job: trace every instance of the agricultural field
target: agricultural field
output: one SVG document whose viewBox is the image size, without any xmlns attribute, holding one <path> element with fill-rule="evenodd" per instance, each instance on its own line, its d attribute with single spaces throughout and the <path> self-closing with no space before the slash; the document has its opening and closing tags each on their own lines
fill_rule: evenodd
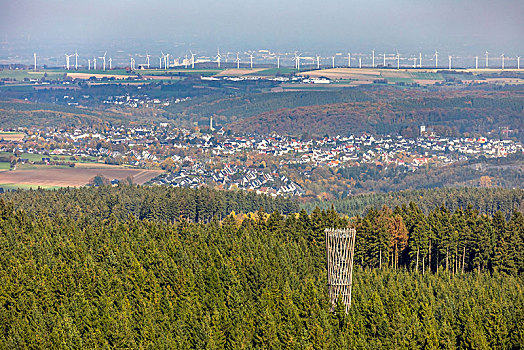
<svg viewBox="0 0 524 350">
<path fill-rule="evenodd" d="M 40 161 L 42 161 L 42 157 L 50 157 L 45 155 L 28 153 L 23 153 L 18 155 L 18 157 L 22 159 L 27 159 L 31 162 Z M 0 152 L 0 157 L 7 157 L 13 156 L 13 153 L 5 152 Z"/>
<path fill-rule="evenodd" d="M 494 74 L 502 72 L 501 70 L 478 70 L 460 69 L 454 70 L 447 75 L 445 69 L 429 69 L 425 68 L 419 69 L 402 69 L 398 70 L 394 69 L 348 68 L 334 68 L 300 72 L 298 75 L 314 78 L 325 77 L 334 80 L 350 80 L 352 85 L 356 85 L 370 83 L 377 79 L 385 79 L 390 83 L 417 83 L 421 85 L 432 85 L 440 82 L 444 82 L 448 76 L 456 80 L 478 82 L 486 82 L 502 84 L 523 84 L 524 80 L 520 78 L 504 78 L 495 76 L 492 78 L 479 77 L 479 74 Z M 508 69 L 503 72 L 517 71 Z"/>
<path fill-rule="evenodd" d="M 70 156 L 52 155 L 46 155 L 30 153 L 22 153 L 18 154 L 18 158 L 22 159 L 26 159 L 30 162 L 41 162 L 43 158 L 50 158 L 51 161 L 61 161 L 71 163 L 92 165 L 99 160 L 95 157 L 91 156 L 86 156 L 71 158 Z M 14 154 L 7 152 L 0 152 L 0 158 L 8 158 Z"/>
<path fill-rule="evenodd" d="M 101 175 L 111 180 L 116 179 L 122 181 L 131 176 L 133 183 L 139 184 L 143 184 L 161 174 L 163 170 L 154 170 L 136 169 L 120 167 L 97 167 L 91 168 L 77 167 L 79 168 L 44 166 L 28 169 L 20 169 L 9 171 L 0 171 L 0 184 L 7 185 L 14 187 L 40 187 L 44 186 L 49 187 L 80 187 L 89 183 L 91 179 L 98 175 Z"/>
<path fill-rule="evenodd" d="M 297 70 L 293 68 L 289 68 L 285 67 L 286 68 L 279 68 L 281 69 L 275 68 L 270 68 L 262 70 L 259 71 L 255 73 L 250 73 L 246 75 L 255 76 L 275 76 L 280 74 L 283 75 L 288 75 L 297 72 Z"/>
<path fill-rule="evenodd" d="M 94 77 L 98 79 L 107 78 L 122 79 L 126 79 L 132 77 L 136 77 L 136 75 L 134 74 L 117 74 L 113 72 L 107 72 L 99 71 L 101 72 L 96 72 L 92 71 L 94 72 L 81 73 L 83 72 L 75 72 L 67 73 L 67 76 L 73 79 L 84 79 L 86 80 L 92 77 Z"/>
<path fill-rule="evenodd" d="M 197 69 L 186 68 L 188 69 L 182 68 L 184 69 L 170 69 L 166 70 L 160 69 L 151 69 L 139 70 L 136 72 L 140 72 L 141 75 L 156 75 L 163 76 L 161 75 L 182 74 L 199 74 L 205 76 L 217 74 L 223 71 L 225 69 L 201 69 L 195 68 Z"/>
<path fill-rule="evenodd" d="M 266 70 L 265 68 L 256 68 L 252 69 L 248 68 L 238 68 L 240 69 L 234 68 L 230 68 L 232 69 L 226 69 L 215 75 L 218 76 L 237 76 L 254 75 L 258 75 L 259 72 L 262 72 Z"/>
<path fill-rule="evenodd" d="M 0 188 L 1 188 L 5 191 L 17 190 L 21 190 L 38 189 L 38 188 L 47 190 L 56 189 L 60 188 L 60 186 L 55 186 L 39 185 L 19 184 L 6 184 L 0 183 Z"/>
<path fill-rule="evenodd" d="M 9 170 L 10 168 L 10 163 L 8 162 L 0 162 L 0 171 L 5 170 Z"/>
<path fill-rule="evenodd" d="M 66 71 L 39 71 L 35 72 L 31 70 L 0 70 L 0 80 L 4 79 L 4 78 L 17 80 L 18 81 L 23 81 L 25 78 L 30 79 L 42 79 L 46 74 L 46 78 L 50 80 L 54 80 L 62 78 L 65 72 Z"/>
<path fill-rule="evenodd" d="M 25 134 L 24 133 L 12 132 L 0 132 L 0 142 L 1 140 L 8 141 L 20 141 L 24 138 Z"/>
</svg>

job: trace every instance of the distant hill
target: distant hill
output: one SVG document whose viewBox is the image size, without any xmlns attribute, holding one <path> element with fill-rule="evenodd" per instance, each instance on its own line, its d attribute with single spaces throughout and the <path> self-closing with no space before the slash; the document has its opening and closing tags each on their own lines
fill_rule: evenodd
<svg viewBox="0 0 524 350">
<path fill-rule="evenodd" d="M 467 133 L 485 133 L 489 131 L 497 131 L 504 126 L 514 130 L 524 130 L 524 88 L 512 89 L 500 91 L 490 91 L 478 89 L 466 90 L 446 90 L 429 92 L 418 89 L 403 89 L 384 88 L 365 90 L 366 99 L 329 103 L 304 103 L 301 107 L 289 104 L 282 107 L 278 104 L 272 111 L 266 111 L 254 116 L 243 115 L 247 118 L 234 122 L 231 126 L 233 130 L 241 132 L 254 132 L 265 134 L 273 132 L 296 136 L 306 133 L 313 135 L 338 135 L 367 133 L 382 134 L 403 134 L 407 136 L 417 136 L 418 128 L 421 124 L 430 125 L 439 135 L 459 135 Z M 524 137 L 524 133 L 520 133 L 520 138 Z"/>
<path fill-rule="evenodd" d="M 303 205 L 310 212 L 317 206 L 322 209 L 329 209 L 332 205 L 337 212 L 352 216 L 361 215 L 370 208 L 380 209 L 385 205 L 391 208 L 398 206 L 406 205 L 413 201 L 420 209 L 426 213 L 441 206 L 453 211 L 459 208 L 465 209 L 470 205 L 482 213 L 492 215 L 499 210 L 506 214 L 508 218 L 514 210 L 524 212 L 524 189 L 478 188 L 465 187 L 463 188 L 447 188 L 415 190 L 377 194 L 373 194 L 359 195 L 346 199 L 331 201 L 314 202 Z"/>
<path fill-rule="evenodd" d="M 132 121 L 139 118 L 124 112 L 81 108 L 48 103 L 35 103 L 21 100 L 11 99 L 12 100 L 0 101 L 0 125 L 4 128 L 8 128 L 25 127 L 29 128 L 34 127 L 51 127 L 74 126 L 92 126 L 99 127 L 115 123 L 121 123 L 125 121 Z"/>
<path fill-rule="evenodd" d="M 239 121 L 265 113 L 274 113 L 279 110 L 286 108 L 296 108 L 298 107 L 371 100 L 369 96 L 361 90 L 353 89 L 348 89 L 339 91 L 309 91 L 261 93 L 249 93 L 241 95 L 219 96 L 209 96 L 196 99 L 179 104 L 174 104 L 163 108 L 176 119 L 179 124 L 184 124 L 208 120 L 209 116 L 213 115 L 215 120 L 222 125 L 228 124 L 232 122 Z"/>
</svg>

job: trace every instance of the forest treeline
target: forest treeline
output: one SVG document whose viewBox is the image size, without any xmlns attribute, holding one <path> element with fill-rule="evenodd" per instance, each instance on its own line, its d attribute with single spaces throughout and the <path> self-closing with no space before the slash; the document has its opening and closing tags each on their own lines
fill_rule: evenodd
<svg viewBox="0 0 524 350">
<path fill-rule="evenodd" d="M 320 201 L 307 203 L 302 206 L 310 213 L 317 206 L 321 209 L 328 209 L 332 206 L 339 213 L 351 216 L 361 215 L 370 208 L 380 209 L 385 205 L 392 208 L 413 202 L 426 214 L 432 210 L 442 206 L 453 212 L 458 208 L 465 209 L 470 205 L 481 213 L 491 215 L 500 210 L 508 219 L 513 211 L 524 212 L 524 190 L 519 188 L 513 189 L 496 188 L 450 187 L 443 188 L 400 191 L 396 192 L 365 194 L 332 201 Z"/>
<path fill-rule="evenodd" d="M 419 125 L 430 125 L 439 135 L 450 136 L 458 136 L 468 134 L 484 134 L 505 127 L 520 130 L 524 129 L 524 102 L 522 89 L 493 92 L 482 90 L 444 90 L 430 93 L 418 90 L 416 94 L 409 90 L 382 88 L 363 92 L 369 99 L 361 99 L 352 101 L 298 106 L 289 105 L 279 109 L 270 110 L 238 121 L 231 126 L 233 130 L 243 132 L 252 132 L 263 134 L 275 132 L 281 134 L 298 136 L 304 134 L 321 136 L 327 134 L 332 136 L 340 135 L 368 133 L 377 134 L 401 134 L 407 137 L 417 137 Z M 522 134 L 516 136 L 522 138 Z"/>
<path fill-rule="evenodd" d="M 522 87 L 473 88 L 456 90 L 446 89 L 428 91 L 424 89 L 408 89 L 376 86 L 365 88 L 349 88 L 336 91 L 311 91 L 267 92 L 275 84 L 271 82 L 249 81 L 234 84 L 218 81 L 205 82 L 188 78 L 188 80 L 149 84 L 141 88 L 120 85 L 90 86 L 83 84 L 67 90 L 22 91 L 5 89 L 0 93 L 0 108 L 2 124 L 6 127 L 81 126 L 85 125 L 103 127 L 109 123 L 124 124 L 171 120 L 178 126 L 207 125 L 211 115 L 216 123 L 234 131 L 263 134 L 274 132 L 298 136 L 341 135 L 366 133 L 379 134 L 401 134 L 408 137 L 418 136 L 419 125 L 426 124 L 440 135 L 457 136 L 468 134 L 484 135 L 488 132 L 495 132 L 494 136 L 501 136 L 498 130 L 508 127 L 518 132 L 514 136 L 522 140 L 524 134 L 517 131 L 524 129 L 524 103 Z M 172 103 L 161 110 L 134 109 L 132 113 L 125 109 L 107 109 L 103 102 L 108 96 L 146 94 L 152 98 L 170 99 L 190 97 L 183 103 Z M 66 92 L 82 105 L 87 106 L 91 109 L 55 104 Z M 26 99 L 48 103 L 34 103 L 22 100 Z"/>
<path fill-rule="evenodd" d="M 524 180 L 524 155 L 517 153 L 501 158 L 487 158 L 483 157 L 458 162 L 443 166 L 436 164 L 429 164 L 414 171 L 403 165 L 378 166 L 370 163 L 364 163 L 357 166 L 351 166 L 335 168 L 325 167 L 313 167 L 307 179 L 301 173 L 306 169 L 306 165 L 289 166 L 288 170 L 290 178 L 307 191 L 301 200 L 308 201 L 315 199 L 344 199 L 352 195 L 358 195 L 370 193 L 386 193 L 413 189 L 418 190 L 447 187 L 520 188 Z"/>
<path fill-rule="evenodd" d="M 119 114 L 114 111 L 102 111 L 48 103 L 34 103 L 26 101 L 14 100 L 0 101 L 0 122 L 4 128 L 11 128 L 24 127 L 28 128 L 37 127 L 57 127 L 70 126 L 83 127 L 88 126 L 93 127 L 104 128 L 112 123 L 121 123 L 130 119 L 134 119 L 123 113 Z M 61 91 L 62 96 L 66 93 Z"/>
<path fill-rule="evenodd" d="M 278 211 L 284 214 L 298 212 L 298 204 L 291 199 L 282 197 L 273 198 L 265 195 L 258 195 L 253 192 L 239 191 L 221 191 L 208 188 L 193 189 L 158 186 L 121 185 L 116 187 L 107 186 L 76 188 L 64 188 L 53 190 L 45 190 L 41 189 L 24 191 L 7 192 L 3 196 L 14 203 L 16 209 L 21 209 L 30 214 L 37 215 L 45 214 L 49 216 L 62 215 L 75 218 L 81 215 L 96 218 L 108 218 L 112 216 L 119 220 L 126 219 L 130 214 L 139 219 L 144 219 L 166 221 L 174 221 L 183 219 L 195 222 L 207 222 L 215 217 L 220 221 L 232 212 L 239 213 L 255 212 L 260 209 L 269 212 Z"/>
<path fill-rule="evenodd" d="M 315 209 L 310 215 L 305 212 L 283 216 L 276 211 L 270 214 L 261 210 L 247 215 L 230 215 L 221 221 L 214 219 L 207 223 L 192 223 L 186 220 L 170 222 L 112 215 L 104 219 L 85 211 L 73 216 L 60 209 L 52 216 L 45 212 L 29 214 L 17 209 L 3 198 L 0 204 L 0 347 L 5 348 L 178 348 L 182 349 L 299 348 L 329 349 L 372 348 L 441 348 L 516 349 L 524 345 L 524 319 L 523 260 L 524 224 L 522 214 L 516 211 L 508 221 L 499 211 L 492 218 L 469 208 L 452 212 L 443 208 L 425 214 L 414 204 L 394 209 L 371 210 L 351 221 L 332 210 Z M 332 313 L 326 286 L 324 227 L 346 227 L 350 225 L 357 227 L 353 303 L 347 316 L 339 303 Z M 52 208 L 65 208 L 72 192 L 53 191 L 48 201 Z M 14 201 L 30 197 L 9 197 Z"/>
<path fill-rule="evenodd" d="M 164 109 L 175 115 L 177 119 L 187 122 L 197 122 L 203 120 L 207 121 L 212 114 L 215 120 L 221 124 L 225 124 L 255 116 L 262 113 L 275 111 L 287 108 L 294 108 L 306 106 L 322 105 L 345 102 L 364 101 L 372 100 L 370 96 L 366 95 L 363 91 L 355 89 L 346 89 L 341 91 L 296 91 L 273 93 L 263 92 L 238 94 L 227 96 L 208 96 L 198 99 L 193 100 L 183 104 L 173 104 Z"/>
</svg>

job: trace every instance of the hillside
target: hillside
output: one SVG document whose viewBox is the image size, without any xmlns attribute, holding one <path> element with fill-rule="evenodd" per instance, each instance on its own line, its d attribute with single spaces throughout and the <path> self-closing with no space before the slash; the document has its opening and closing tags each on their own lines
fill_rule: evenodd
<svg viewBox="0 0 524 350">
<path fill-rule="evenodd" d="M 342 168 L 313 167 L 307 178 L 301 175 L 300 171 L 303 167 L 290 167 L 288 176 L 307 191 L 302 200 L 306 201 L 343 199 L 348 196 L 372 193 L 383 193 L 408 190 L 418 190 L 447 187 L 484 187 L 521 188 L 524 180 L 524 156 L 520 154 L 516 154 L 503 158 L 488 158 L 482 157 L 447 165 L 440 165 L 430 164 L 415 171 L 408 170 L 405 166 L 392 164 L 385 166 L 378 166 L 372 163 L 364 163 L 359 166 L 349 166 Z"/>
<path fill-rule="evenodd" d="M 242 120 L 263 113 L 267 113 L 279 110 L 285 108 L 289 108 L 357 101 L 365 101 L 371 99 L 363 92 L 356 89 L 348 89 L 341 91 L 310 91 L 285 92 L 271 93 L 267 92 L 263 93 L 245 93 L 240 95 L 236 94 L 228 96 L 211 96 L 199 98 L 180 104 L 175 104 L 163 109 L 174 117 L 177 122 L 183 125 L 195 122 L 207 123 L 211 114 L 220 125 L 227 125 L 232 122 Z"/>
<path fill-rule="evenodd" d="M 140 113 L 132 114 L 123 110 L 119 111 L 98 110 L 91 108 L 81 108 L 48 103 L 37 103 L 20 100 L 8 100 L 4 101 L 0 101 L 0 121 L 2 128 L 33 127 L 53 127 L 76 126 L 88 126 L 102 128 L 112 123 L 120 124 L 125 123 L 134 122 L 143 118 Z M 147 120 L 151 120 L 151 116 L 149 116 Z"/>
<path fill-rule="evenodd" d="M 379 134 L 402 134 L 406 136 L 417 136 L 419 125 L 430 125 L 439 135 L 460 135 L 475 133 L 498 132 L 500 127 L 507 127 L 518 130 L 524 130 L 524 92 L 523 88 L 500 91 L 470 90 L 447 90 L 426 92 L 421 90 L 396 90 L 385 88 L 383 90 L 375 89 L 365 92 L 369 100 L 335 103 L 316 104 L 308 106 L 294 107 L 290 105 L 237 121 L 230 127 L 236 131 L 265 134 L 273 132 L 289 135 L 300 135 L 306 133 L 313 135 L 341 135 L 366 133 Z"/>
</svg>

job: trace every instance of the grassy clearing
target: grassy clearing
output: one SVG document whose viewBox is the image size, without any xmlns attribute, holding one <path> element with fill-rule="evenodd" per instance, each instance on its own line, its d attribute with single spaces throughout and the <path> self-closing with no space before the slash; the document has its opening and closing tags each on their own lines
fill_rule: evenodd
<svg viewBox="0 0 524 350">
<path fill-rule="evenodd" d="M 0 162 L 0 170 L 9 170 L 10 168 L 10 163 L 8 162 Z"/>
</svg>

